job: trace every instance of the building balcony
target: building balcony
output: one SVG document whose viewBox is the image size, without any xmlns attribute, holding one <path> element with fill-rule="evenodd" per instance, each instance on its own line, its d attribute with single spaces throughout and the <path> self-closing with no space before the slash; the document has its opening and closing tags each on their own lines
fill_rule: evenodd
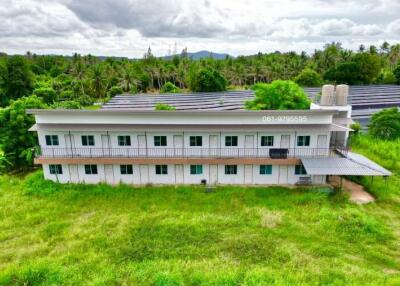
<svg viewBox="0 0 400 286">
<path fill-rule="evenodd" d="M 45 147 L 37 150 L 35 157 L 41 159 L 49 158 L 54 159 L 103 158 L 126 159 L 182 159 L 205 159 L 203 158 L 222 159 L 258 158 L 271 159 L 283 159 L 311 157 L 334 157 L 338 156 L 337 151 L 339 148 L 342 153 L 346 151 L 344 148 L 333 147 L 327 148 L 310 148 L 306 147 L 292 148 L 267 148 L 263 147 L 257 148 L 238 148 L 234 147 L 212 148 L 197 147 L 197 148 L 142 148 L 127 147 L 115 148 L 71 148 Z"/>
</svg>

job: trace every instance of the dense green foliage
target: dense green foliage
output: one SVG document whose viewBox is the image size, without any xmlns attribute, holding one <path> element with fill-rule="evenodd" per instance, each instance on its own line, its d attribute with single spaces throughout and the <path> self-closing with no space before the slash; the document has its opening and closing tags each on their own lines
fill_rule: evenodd
<svg viewBox="0 0 400 286">
<path fill-rule="evenodd" d="M 9 176 L 0 177 L 0 229 L 0 262 L 2 269 L 0 276 L 0 285 L 395 285 L 399 283 L 400 257 L 398 228 L 400 212 L 399 204 L 388 200 L 379 201 L 375 204 L 364 206 L 351 204 L 338 194 L 332 195 L 320 189 L 289 189 L 281 187 L 218 187 L 214 193 L 205 193 L 203 186 L 159 187 L 136 188 L 122 185 L 115 187 L 100 185 L 62 185 L 44 181 L 39 171 L 31 175 L 25 180 Z"/>
<path fill-rule="evenodd" d="M 296 84 L 295 82 L 291 81 L 276 80 L 270 84 L 256 84 L 253 88 L 255 92 L 255 96 L 254 100 L 246 101 L 246 108 L 254 110 L 275 110 L 298 109 L 309 109 L 311 101 L 307 97 L 303 89 Z"/>
<path fill-rule="evenodd" d="M 0 109 L 0 148 L 4 153 L 4 157 L 11 163 L 14 168 L 29 168 L 32 164 L 33 154 L 32 147 L 37 145 L 37 139 L 36 132 L 29 132 L 28 129 L 35 123 L 34 116 L 26 114 L 26 109 L 46 108 L 46 105 L 34 95 L 29 97 L 23 97 L 17 100 L 11 102 L 9 106 L 3 109 Z"/>
<path fill-rule="evenodd" d="M 369 128 L 369 133 L 373 136 L 382 139 L 391 140 L 395 139 L 400 138 L 400 113 L 397 107 L 386 109 L 381 111 L 374 114 L 373 115 L 370 121 Z"/>
<path fill-rule="evenodd" d="M 177 109 L 174 106 L 166 104 L 161 103 L 157 103 L 155 106 L 155 110 L 168 110 L 172 111 Z"/>
<path fill-rule="evenodd" d="M 322 85 L 323 81 L 322 77 L 315 70 L 308 68 L 303 69 L 300 74 L 294 79 L 296 83 L 300 85 L 300 86 L 309 87 L 318 87 Z"/>
<path fill-rule="evenodd" d="M 176 93 L 180 92 L 180 89 L 172 83 L 171 82 L 167 82 L 161 87 L 160 92 L 161 93 Z"/>
<path fill-rule="evenodd" d="M 396 83 L 399 84 L 400 84 L 400 61 L 397 66 L 394 70 L 393 72 L 394 74 L 395 80 L 396 78 Z"/>
<path fill-rule="evenodd" d="M 226 90 L 226 80 L 217 70 L 210 68 L 203 68 L 192 74 L 189 85 L 191 90 L 197 92 L 213 92 L 222 91 Z"/>
</svg>

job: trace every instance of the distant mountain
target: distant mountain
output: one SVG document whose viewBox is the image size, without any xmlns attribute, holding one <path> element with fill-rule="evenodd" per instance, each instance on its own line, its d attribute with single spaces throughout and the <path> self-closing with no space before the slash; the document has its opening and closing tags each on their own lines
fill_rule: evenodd
<svg viewBox="0 0 400 286">
<path fill-rule="evenodd" d="M 188 57 L 194 59 L 192 60 L 197 60 L 205 58 L 221 59 L 225 59 L 227 57 L 234 58 L 234 57 L 228 54 L 222 53 L 215 53 L 210 51 L 202 50 L 203 51 L 193 52 L 194 53 L 189 52 L 187 53 Z M 171 59 L 176 55 L 170 55 L 172 56 L 166 56 L 160 58 L 167 59 Z M 180 56 L 180 54 L 177 54 L 177 56 Z"/>
</svg>

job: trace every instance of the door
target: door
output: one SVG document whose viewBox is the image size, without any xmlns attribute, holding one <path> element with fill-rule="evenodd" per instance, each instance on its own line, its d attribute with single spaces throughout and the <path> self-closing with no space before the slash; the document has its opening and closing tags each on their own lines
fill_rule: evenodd
<svg viewBox="0 0 400 286">
<path fill-rule="evenodd" d="M 110 143 L 110 136 L 108 135 L 101 135 L 102 149 L 102 155 L 105 157 L 109 157 L 111 156 Z"/>
<path fill-rule="evenodd" d="M 115 183 L 114 178 L 114 174 L 113 165 L 111 165 L 107 164 L 109 165 L 104 165 L 105 178 L 105 182 L 108 184 L 113 184 Z"/>
<path fill-rule="evenodd" d="M 218 135 L 210 135 L 209 138 L 209 150 L 210 156 L 218 156 L 219 150 L 219 144 Z"/>
<path fill-rule="evenodd" d="M 244 183 L 247 184 L 253 184 L 253 165 L 245 165 L 244 179 Z"/>
<path fill-rule="evenodd" d="M 279 174 L 278 183 L 281 184 L 288 184 L 288 166 L 286 165 L 280 165 L 279 168 Z"/>
<path fill-rule="evenodd" d="M 65 134 L 65 147 L 66 145 L 65 153 L 68 157 L 72 157 L 74 154 L 74 150 L 75 146 L 74 141 L 74 135 L 72 134 Z"/>
<path fill-rule="evenodd" d="M 184 176 L 183 165 L 175 165 L 175 184 L 183 184 L 184 182 Z"/>
<path fill-rule="evenodd" d="M 250 157 L 254 155 L 254 135 L 246 135 L 245 137 L 244 156 L 249 157 Z"/>
<path fill-rule="evenodd" d="M 145 157 L 147 154 L 147 147 L 146 136 L 144 135 L 138 135 L 138 155 L 141 157 Z"/>
<path fill-rule="evenodd" d="M 290 157 L 290 155 L 293 155 L 293 151 L 295 150 L 290 150 L 290 135 L 281 135 L 281 137 L 280 148 L 285 149 L 289 150 L 288 151 L 287 153 Z"/>
<path fill-rule="evenodd" d="M 150 183 L 149 178 L 149 169 L 148 165 L 141 165 L 139 166 L 140 178 L 140 183 L 144 185 Z"/>
<path fill-rule="evenodd" d="M 79 183 L 80 180 L 79 179 L 78 165 L 69 165 L 70 181 L 72 183 Z"/>
<path fill-rule="evenodd" d="M 214 185 L 218 183 L 218 166 L 216 165 L 210 165 L 209 168 L 209 184 Z"/>
<path fill-rule="evenodd" d="M 327 143 L 327 135 L 318 135 L 317 142 L 317 155 L 320 156 L 327 156 L 329 153 L 329 149 Z"/>
<path fill-rule="evenodd" d="M 183 155 L 183 136 L 181 135 L 174 135 L 173 139 L 174 145 L 174 156 L 178 157 L 182 157 Z"/>
</svg>

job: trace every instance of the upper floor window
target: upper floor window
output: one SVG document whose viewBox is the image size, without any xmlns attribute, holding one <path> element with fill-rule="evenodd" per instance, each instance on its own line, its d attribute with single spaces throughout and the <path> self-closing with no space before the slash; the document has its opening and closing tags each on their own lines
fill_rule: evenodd
<svg viewBox="0 0 400 286">
<path fill-rule="evenodd" d="M 202 146 L 202 136 L 190 136 L 190 146 Z"/>
<path fill-rule="evenodd" d="M 95 144 L 94 136 L 92 135 L 82 135 L 81 138 L 82 142 L 82 146 L 94 146 Z"/>
<path fill-rule="evenodd" d="M 49 146 L 58 146 L 59 144 L 58 135 L 45 135 L 46 145 Z"/>
<path fill-rule="evenodd" d="M 297 146 L 310 146 L 310 136 L 297 136 Z"/>
<path fill-rule="evenodd" d="M 193 175 L 203 174 L 203 166 L 201 165 L 190 165 L 190 174 Z"/>
<path fill-rule="evenodd" d="M 168 173 L 168 165 L 156 165 L 155 167 L 155 171 L 157 175 L 167 175 Z"/>
<path fill-rule="evenodd" d="M 271 175 L 272 173 L 272 165 L 260 165 L 260 175 Z"/>
<path fill-rule="evenodd" d="M 236 175 L 237 173 L 237 165 L 225 165 L 225 174 L 228 175 Z"/>
<path fill-rule="evenodd" d="M 123 175 L 129 174 L 133 174 L 133 166 L 131 165 L 120 165 L 120 173 Z"/>
<path fill-rule="evenodd" d="M 238 146 L 238 136 L 225 136 L 225 146 Z"/>
<path fill-rule="evenodd" d="M 49 168 L 50 174 L 63 174 L 62 167 L 62 165 L 58 164 L 53 165 L 52 163 L 50 166 L 49 164 Z"/>
<path fill-rule="evenodd" d="M 307 173 L 303 165 L 295 165 L 295 175 L 306 175 Z"/>
<path fill-rule="evenodd" d="M 167 136 L 154 136 L 154 146 L 167 146 Z"/>
<path fill-rule="evenodd" d="M 98 174 L 97 165 L 91 164 L 89 165 L 84 165 L 85 169 L 85 174 L 89 174 L 87 175 L 94 174 Z"/>
<path fill-rule="evenodd" d="M 131 140 L 130 136 L 118 136 L 118 146 L 131 146 Z"/>
<path fill-rule="evenodd" d="M 261 146 L 273 146 L 274 144 L 274 136 L 261 136 Z"/>
</svg>

